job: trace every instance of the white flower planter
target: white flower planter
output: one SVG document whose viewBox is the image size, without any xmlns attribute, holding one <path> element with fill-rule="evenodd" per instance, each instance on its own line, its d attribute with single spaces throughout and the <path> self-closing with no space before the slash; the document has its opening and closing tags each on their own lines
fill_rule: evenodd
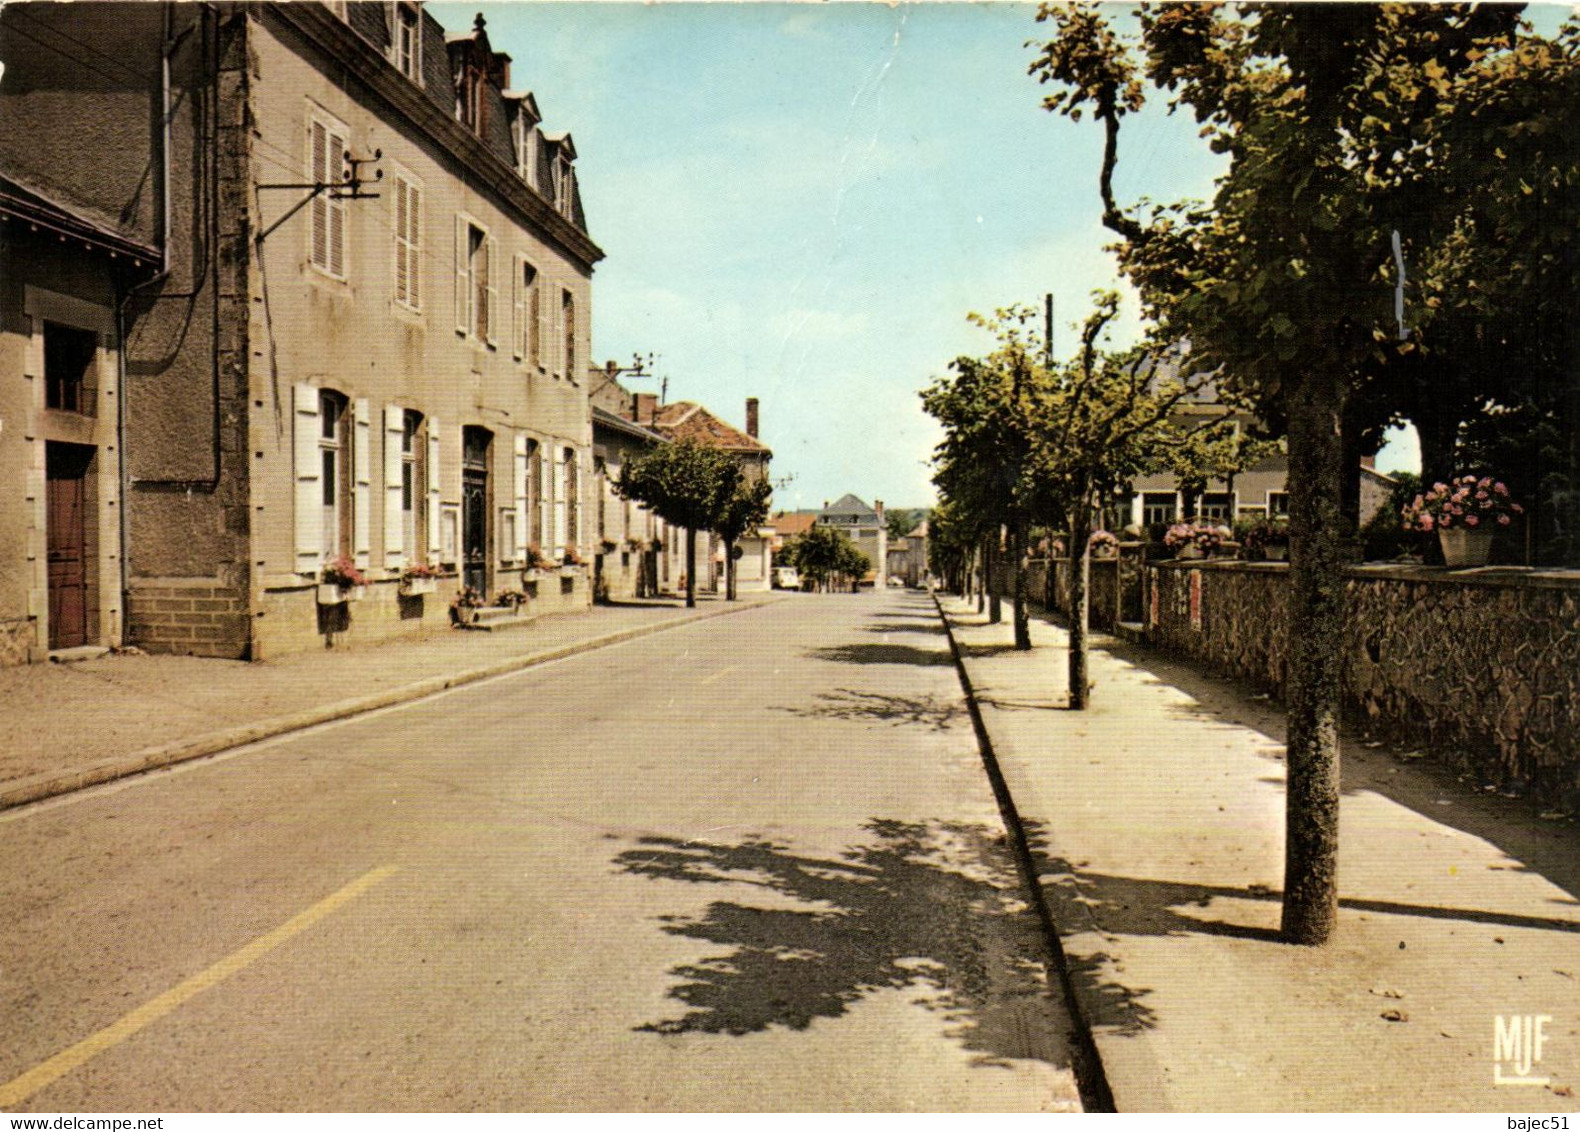
<svg viewBox="0 0 1580 1132">
<path fill-rule="evenodd" d="M 350 598 L 350 588 L 330 583 L 319 583 L 316 588 L 316 599 L 318 605 L 338 605 L 346 603 Z"/>
<path fill-rule="evenodd" d="M 1490 557 L 1494 532 L 1490 530 L 1461 528 L 1438 528 L 1438 535 L 1446 566 L 1454 568 L 1485 566 Z"/>
<path fill-rule="evenodd" d="M 433 594 L 437 593 L 437 579 L 429 577 L 430 578 L 413 578 L 402 581 L 400 587 L 400 595 L 410 597 Z"/>
</svg>

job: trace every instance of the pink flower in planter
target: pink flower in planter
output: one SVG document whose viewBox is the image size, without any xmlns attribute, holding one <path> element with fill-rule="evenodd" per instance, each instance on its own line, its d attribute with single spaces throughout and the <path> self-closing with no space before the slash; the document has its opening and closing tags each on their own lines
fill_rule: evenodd
<svg viewBox="0 0 1580 1132">
<path fill-rule="evenodd" d="M 1517 514 L 1523 514 L 1524 509 L 1519 503 L 1512 503 L 1509 505 L 1511 511 Z"/>
<path fill-rule="evenodd" d="M 1507 496 L 1508 492 L 1506 485 L 1501 482 L 1496 482 L 1493 486 L 1493 491 L 1500 495 Z"/>
<path fill-rule="evenodd" d="M 1504 515 L 1498 517 L 1497 523 L 1501 526 L 1507 526 L 1511 524 L 1510 516 Z"/>
<path fill-rule="evenodd" d="M 1447 492 L 1448 490 L 1448 485 L 1441 482 L 1433 483 L 1432 491 L 1440 493 Z"/>
<path fill-rule="evenodd" d="M 1490 488 L 1493 482 L 1491 477 L 1483 477 L 1478 483 L 1478 487 L 1482 489 Z"/>
<path fill-rule="evenodd" d="M 1482 501 L 1486 501 L 1490 500 L 1489 493 L 1485 490 L 1478 490 L 1475 495 L 1476 499 Z"/>
<path fill-rule="evenodd" d="M 1434 517 L 1429 513 L 1424 513 L 1420 516 L 1419 527 L 1421 531 L 1428 532 L 1432 530 L 1434 526 Z"/>
<path fill-rule="evenodd" d="M 1473 515 L 1469 515 L 1465 517 L 1465 525 L 1469 527 L 1474 527 L 1479 524 L 1479 520 L 1477 516 Z"/>
</svg>

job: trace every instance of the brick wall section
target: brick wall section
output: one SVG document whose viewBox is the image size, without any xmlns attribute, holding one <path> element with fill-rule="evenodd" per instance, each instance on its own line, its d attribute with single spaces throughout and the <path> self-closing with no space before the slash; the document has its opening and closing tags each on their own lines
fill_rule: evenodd
<svg viewBox="0 0 1580 1132">
<path fill-rule="evenodd" d="M 1580 572 L 1534 572 L 1514 569 L 1462 574 L 1420 567 L 1363 566 L 1350 569 L 1345 585 L 1347 612 L 1343 647 L 1345 708 L 1351 720 L 1402 743 L 1430 748 L 1456 769 L 1472 772 L 1482 783 L 1527 790 L 1548 805 L 1570 808 L 1580 805 Z M 1287 568 L 1278 564 L 1212 563 L 1155 565 L 1148 568 L 1149 589 L 1157 588 L 1156 619 L 1148 622 L 1149 643 L 1275 692 L 1284 685 L 1289 634 L 1286 611 Z M 1191 616 L 1192 574 L 1198 590 L 1196 619 Z"/>
<path fill-rule="evenodd" d="M 135 578 L 128 601 L 128 626 L 137 645 L 149 652 L 240 659 L 248 657 L 249 619 L 245 596 L 210 579 L 171 578 Z"/>
</svg>

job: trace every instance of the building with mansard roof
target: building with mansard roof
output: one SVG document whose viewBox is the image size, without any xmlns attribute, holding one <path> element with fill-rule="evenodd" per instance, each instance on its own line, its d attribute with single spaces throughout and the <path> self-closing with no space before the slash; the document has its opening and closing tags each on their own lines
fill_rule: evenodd
<svg viewBox="0 0 1580 1132">
<path fill-rule="evenodd" d="M 491 42 L 484 20 L 448 33 L 420 3 L 8 4 L 0 13 L 0 164 L 17 186 L 102 235 L 104 267 L 57 272 L 26 241 L 8 240 L 0 339 L 11 406 L 1 401 L 0 474 L 18 479 L 24 518 L 0 523 L 0 622 L 36 656 L 65 645 L 134 642 L 149 650 L 254 658 L 444 624 L 458 589 L 528 591 L 537 609 L 578 608 L 590 602 L 592 430 L 587 390 L 592 270 L 603 254 L 590 235 L 577 183 L 575 146 Z M 70 585 L 42 568 L 41 547 L 72 544 L 82 561 Z M 96 335 L 88 379 L 68 344 L 66 331 Z M 64 634 L 57 609 L 66 598 L 90 612 Z M 47 393 L 62 381 L 84 392 L 76 409 Z M 323 585 L 339 572 L 361 576 L 362 586 Z M 535 553 L 555 564 L 550 573 L 526 570 Z M 83 501 L 52 510 L 56 495 Z"/>
</svg>

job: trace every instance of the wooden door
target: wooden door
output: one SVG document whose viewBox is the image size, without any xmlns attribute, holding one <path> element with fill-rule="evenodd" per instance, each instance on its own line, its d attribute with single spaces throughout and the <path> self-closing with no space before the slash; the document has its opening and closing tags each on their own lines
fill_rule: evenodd
<svg viewBox="0 0 1580 1132">
<path fill-rule="evenodd" d="M 94 449 L 81 446 L 50 443 L 46 452 L 46 511 L 49 618 L 49 645 L 53 650 L 87 645 L 90 567 L 88 559 L 88 472 Z"/>
</svg>

